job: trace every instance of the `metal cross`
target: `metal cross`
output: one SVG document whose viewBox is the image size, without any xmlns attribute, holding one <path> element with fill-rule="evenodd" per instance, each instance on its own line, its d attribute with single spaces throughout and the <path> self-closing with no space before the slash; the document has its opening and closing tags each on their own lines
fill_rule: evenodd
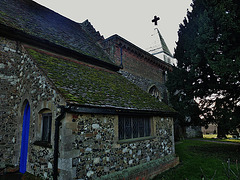
<svg viewBox="0 0 240 180">
<path fill-rule="evenodd" d="M 155 25 L 157 25 L 157 21 L 161 19 L 160 18 L 156 16 L 153 17 L 155 18 L 151 21 L 154 22 Z"/>
</svg>

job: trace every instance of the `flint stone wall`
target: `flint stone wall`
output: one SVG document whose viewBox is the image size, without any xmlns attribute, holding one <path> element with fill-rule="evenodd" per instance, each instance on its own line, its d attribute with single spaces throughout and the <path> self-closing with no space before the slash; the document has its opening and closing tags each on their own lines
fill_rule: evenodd
<svg viewBox="0 0 240 180">
<path fill-rule="evenodd" d="M 42 110 L 47 109 L 51 111 L 53 120 L 58 116 L 59 111 L 56 107 L 60 104 L 64 104 L 64 100 L 56 91 L 40 69 L 36 65 L 36 64 L 27 53 L 23 46 L 20 42 L 13 41 L 6 38 L 0 37 L 0 84 L 1 82 L 0 91 L 0 121 L 1 119 L 0 128 L 0 169 L 10 165 L 19 166 L 20 158 L 23 115 L 23 114 L 26 103 L 28 101 L 30 105 L 30 123 L 29 136 L 28 153 L 27 172 L 44 177 L 52 177 L 53 153 L 53 147 L 46 147 L 35 145 L 35 142 L 41 140 L 41 121 L 39 114 Z M 54 120 L 52 126 L 51 144 L 53 145 L 54 133 Z"/>
<path fill-rule="evenodd" d="M 118 138 L 118 116 L 110 115 L 84 114 L 68 114 L 63 122 L 61 129 L 61 137 L 60 162 L 64 163 L 60 171 L 61 179 L 68 179 L 74 178 L 79 179 L 85 179 L 89 178 L 94 179 L 106 175 L 125 170 L 131 167 L 133 167 L 159 159 L 170 155 L 174 155 L 173 123 L 172 118 L 153 117 L 152 122 L 152 135 L 150 138 L 142 139 L 136 139 L 136 141 L 129 140 L 119 141 Z"/>
<path fill-rule="evenodd" d="M 203 135 L 202 131 L 201 126 L 189 126 L 187 127 L 186 128 L 186 138 L 203 138 Z"/>
<path fill-rule="evenodd" d="M 17 135 L 16 128 L 18 124 L 17 121 L 17 116 L 18 104 L 20 103 L 19 96 L 17 93 L 17 88 L 16 84 L 20 82 L 19 73 L 17 70 L 19 65 L 18 65 L 21 55 L 17 51 L 17 46 L 16 42 L 7 40 L 7 39 L 0 37 L 0 121 L 1 119 L 0 128 L 0 168 L 4 168 L 7 164 L 8 165 L 14 164 L 15 146 L 18 140 Z"/>
</svg>

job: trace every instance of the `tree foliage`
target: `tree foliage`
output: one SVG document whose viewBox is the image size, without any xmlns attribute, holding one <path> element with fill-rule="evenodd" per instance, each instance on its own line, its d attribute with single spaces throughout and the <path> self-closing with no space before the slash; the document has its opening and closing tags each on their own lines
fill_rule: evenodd
<svg viewBox="0 0 240 180">
<path fill-rule="evenodd" d="M 240 0 L 193 0 L 192 7 L 192 12 L 188 11 L 186 17 L 180 27 L 178 33 L 179 38 L 175 52 L 175 56 L 178 61 L 178 67 L 174 68 L 173 72 L 169 74 L 169 78 L 167 85 L 170 95 L 170 100 L 175 109 L 179 111 L 181 122 L 186 122 L 185 117 L 191 116 L 191 123 L 200 123 L 208 124 L 209 122 L 218 123 L 219 131 L 223 135 L 236 128 L 240 123 Z"/>
</svg>

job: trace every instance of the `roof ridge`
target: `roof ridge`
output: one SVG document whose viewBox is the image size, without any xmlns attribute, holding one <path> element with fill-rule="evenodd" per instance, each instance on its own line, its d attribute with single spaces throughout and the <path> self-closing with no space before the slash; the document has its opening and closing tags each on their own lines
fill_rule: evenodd
<svg viewBox="0 0 240 180">
<path fill-rule="evenodd" d="M 103 34 L 102 36 L 99 31 L 96 31 L 96 30 L 93 26 L 89 21 L 87 18 L 84 22 L 80 23 L 79 23 L 84 31 L 90 35 L 91 35 L 92 39 L 93 37 L 95 41 L 98 42 L 104 40 Z"/>
<path fill-rule="evenodd" d="M 96 32 L 93 27 L 89 28 L 95 31 L 94 36 L 86 31 L 79 23 L 72 20 L 50 9 L 31 0 L 0 0 L 0 23 L 10 28 L 13 28 L 21 31 L 29 35 L 37 37 L 48 41 L 57 45 L 77 52 L 112 64 L 111 60 L 109 58 L 96 41 L 96 39 L 99 40 L 101 36 Z"/>
<path fill-rule="evenodd" d="M 116 34 L 115 34 L 102 41 L 101 43 L 104 49 L 106 50 L 108 48 L 109 44 L 108 42 L 111 41 L 116 41 L 115 43 L 118 45 L 122 44 L 121 45 L 122 48 L 131 49 L 130 51 L 134 53 L 138 56 L 141 56 L 143 59 L 156 63 L 162 67 L 162 68 L 171 69 L 172 66 L 167 63 L 163 60 L 155 56 L 141 48 L 137 46 L 131 42 L 120 36 Z"/>
</svg>

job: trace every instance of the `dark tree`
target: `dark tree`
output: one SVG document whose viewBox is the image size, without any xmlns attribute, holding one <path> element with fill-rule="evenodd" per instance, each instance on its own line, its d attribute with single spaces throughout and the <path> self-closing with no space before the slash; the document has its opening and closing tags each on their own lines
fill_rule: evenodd
<svg viewBox="0 0 240 180">
<path fill-rule="evenodd" d="M 206 125 L 211 122 L 218 124 L 218 137 L 225 137 L 226 134 L 236 129 L 240 122 L 240 0 L 193 0 L 191 12 L 187 11 L 187 17 L 180 26 L 178 33 L 179 38 L 175 52 L 175 56 L 178 61 L 178 67 L 174 68 L 173 72 L 169 74 L 167 85 L 170 95 L 170 101 L 175 108 L 181 114 L 179 118 L 183 124 L 186 123 L 185 117 L 191 117 L 191 123 Z"/>
</svg>

